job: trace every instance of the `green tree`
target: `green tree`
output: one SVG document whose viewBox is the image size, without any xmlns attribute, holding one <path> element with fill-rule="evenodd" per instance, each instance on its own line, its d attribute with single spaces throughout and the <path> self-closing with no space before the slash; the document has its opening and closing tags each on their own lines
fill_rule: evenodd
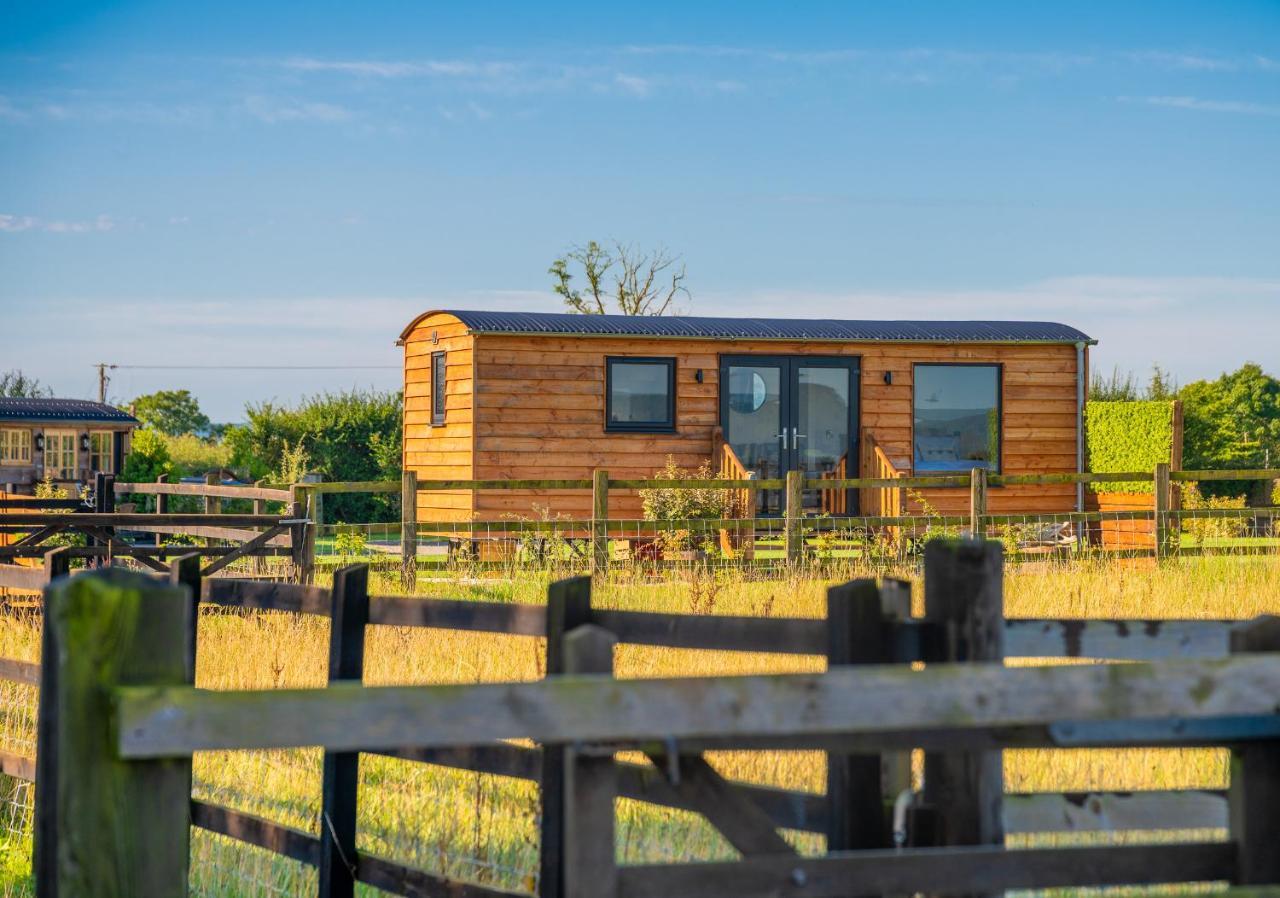
<svg viewBox="0 0 1280 898">
<path fill-rule="evenodd" d="M 201 412 L 197 399 L 187 390 L 164 390 L 137 397 L 131 405 L 132 414 L 144 424 L 172 436 L 205 431 L 210 427 L 210 419 Z"/>
<path fill-rule="evenodd" d="M 1100 372 L 1095 371 L 1091 380 L 1088 397 L 1090 401 L 1105 402 L 1128 401 L 1136 401 L 1139 397 L 1139 391 L 1134 375 L 1130 372 L 1122 374 L 1117 365 L 1108 377 L 1104 377 Z"/>
<path fill-rule="evenodd" d="M 1264 372 L 1260 365 L 1248 363 L 1235 372 L 1225 373 L 1213 381 L 1201 380 L 1186 385 L 1178 392 L 1184 406 L 1184 464 L 1188 469 L 1235 468 L 1261 468 L 1269 459 L 1273 465 L 1280 456 L 1280 381 Z M 1241 485 L 1233 483 L 1229 487 L 1238 493 Z"/>
<path fill-rule="evenodd" d="M 51 397 L 53 393 L 52 389 L 43 385 L 35 378 L 27 375 L 19 369 L 12 369 L 0 375 L 0 397 L 19 398 L 40 398 Z"/>
<path fill-rule="evenodd" d="M 575 246 L 554 261 L 548 271 L 554 278 L 553 289 L 572 312 L 583 314 L 607 314 L 611 305 L 618 314 L 638 316 L 657 316 L 677 311 L 672 306 L 679 296 L 691 296 L 685 286 L 686 270 L 679 256 L 673 256 L 662 247 L 647 252 L 615 241 L 611 250 L 593 240 L 582 246 Z M 585 282 L 585 292 L 574 287 L 574 268 L 579 269 Z"/>
<path fill-rule="evenodd" d="M 246 407 L 247 423 L 230 428 L 224 440 L 230 449 L 232 466 L 246 471 L 253 480 L 267 477 L 289 465 L 287 454 L 302 451 L 310 461 L 310 470 L 323 474 L 326 480 L 345 481 L 399 479 L 401 460 L 402 397 L 399 393 L 353 391 L 307 397 L 294 409 L 267 402 Z M 328 496 L 326 500 L 326 517 L 332 521 L 358 522 L 395 519 L 396 499 L 383 495 L 356 494 Z"/>
</svg>

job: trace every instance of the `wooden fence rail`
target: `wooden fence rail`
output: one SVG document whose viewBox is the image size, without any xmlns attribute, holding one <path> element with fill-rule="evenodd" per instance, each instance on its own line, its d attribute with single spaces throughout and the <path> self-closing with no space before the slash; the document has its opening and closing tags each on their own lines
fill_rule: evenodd
<svg viewBox="0 0 1280 898">
<path fill-rule="evenodd" d="M 705 645 L 717 630 L 670 616 L 592 609 L 587 578 L 557 584 L 547 607 L 464 608 L 465 603 L 368 596 L 362 567 L 344 569 L 333 592 L 298 585 L 206 580 L 198 588 L 208 602 L 334 615 L 329 688 L 215 694 L 190 689 L 189 669 L 128 660 L 128 646 L 160 639 L 190 645 L 193 617 L 158 612 L 174 603 L 147 580 L 112 571 L 59 581 L 48 589 L 51 638 L 69 649 L 46 657 L 72 658 L 74 641 L 87 630 L 118 634 L 93 644 L 114 683 L 81 684 L 86 667 L 42 667 L 53 713 L 42 714 L 40 763 L 52 781 L 68 783 L 94 768 L 118 778 L 120 803 L 79 805 L 98 828 L 90 841 L 87 821 L 63 814 L 39 831 L 40 857 L 71 861 L 36 866 L 47 882 L 74 884 L 99 875 L 99 894 L 135 894 L 140 885 L 185 883 L 185 855 L 173 840 L 190 822 L 320 867 L 324 895 L 348 895 L 358 880 L 399 894 L 512 894 L 487 887 L 456 883 L 355 850 L 353 757 L 357 751 L 539 780 L 543 794 L 541 895 L 847 895 L 851 883 L 871 892 L 958 891 L 1223 879 L 1242 884 L 1280 883 L 1270 852 L 1280 721 L 1274 713 L 1280 658 L 1264 655 L 1121 666 L 1017 668 L 972 663 L 1026 644 L 1078 652 L 1125 648 L 1143 622 L 1102 622 L 1111 633 L 1067 632 L 1071 622 L 1001 622 L 998 545 L 931 546 L 926 559 L 926 618 L 911 620 L 902 583 L 862 581 L 833 589 L 827 621 L 781 621 L 787 649 L 828 655 L 827 674 L 618 682 L 609 674 L 608 645 L 629 640 Z M 983 774 L 999 746 L 1032 744 L 1225 744 L 1237 746 L 1230 795 L 1200 792 L 1002 796 L 998 776 Z M 548 636 L 548 679 L 539 683 L 436 687 L 364 687 L 357 682 L 366 624 L 442 626 Z M 193 750 L 298 745 L 325 746 L 324 820 L 319 839 L 244 813 L 189 800 L 177 788 Z M 701 812 L 744 856 L 741 862 L 616 868 L 611 847 L 615 795 Z M 815 747 L 832 753 L 826 796 L 726 782 L 699 756 L 703 749 L 731 747 Z M 1213 827 L 1227 825 L 1229 843 L 1005 851 L 1003 832 Z M 870 783 L 901 783 L 902 749 L 927 747 L 925 795 L 913 805 L 910 848 L 892 852 L 886 806 L 895 796 Z M 777 835 L 778 827 L 825 833 L 830 851 L 825 857 L 799 859 Z M 1221 644 L 1186 643 L 1188 631 L 1150 624 L 1139 641 L 1218 655 Z M 1266 620 L 1231 637 L 1235 651 L 1275 651 L 1275 624 Z M 164 857 L 128 855 L 132 869 L 121 871 L 119 842 L 102 835 L 115 830 L 129 843 L 173 845 Z M 728 618 L 724 629 L 752 651 L 765 639 L 746 619 Z M 71 733 L 128 762 L 102 769 Z M 622 745 L 643 750 L 653 766 L 616 763 L 611 756 Z M 76 728 L 46 726 L 74 708 L 82 712 Z M 542 744 L 530 749 L 496 740 L 528 737 Z M 31 668 L 0 668 L 29 683 Z M 94 628 L 75 623 L 96 607 Z M 902 662 L 923 659 L 926 669 L 912 672 Z"/>
</svg>

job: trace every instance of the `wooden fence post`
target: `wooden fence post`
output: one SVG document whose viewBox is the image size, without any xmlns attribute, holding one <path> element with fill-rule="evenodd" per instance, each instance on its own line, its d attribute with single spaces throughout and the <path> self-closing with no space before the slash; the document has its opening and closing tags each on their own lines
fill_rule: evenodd
<svg viewBox="0 0 1280 898">
<path fill-rule="evenodd" d="M 560 745 L 543 745 L 542 750 L 541 776 L 540 875 L 539 895 L 543 898 L 563 898 L 564 894 L 565 774 L 565 748 Z M 549 587 L 546 614 L 546 677 L 566 673 L 565 638 L 568 632 L 591 621 L 591 577 L 575 577 L 555 582 Z"/>
<path fill-rule="evenodd" d="M 913 787 L 912 751 L 907 750 L 881 752 L 882 794 L 890 801 L 896 798 L 902 791 Z M 880 587 L 880 609 L 883 616 L 893 623 L 900 624 L 912 620 L 912 585 L 909 580 L 887 577 L 882 580 Z M 894 655 L 891 661 L 905 663 L 910 660 Z"/>
<path fill-rule="evenodd" d="M 1155 467 L 1153 478 L 1154 508 L 1154 552 L 1157 559 L 1166 557 L 1170 548 L 1169 512 L 1170 508 L 1170 464 L 1161 461 Z"/>
<path fill-rule="evenodd" d="M 357 857 L 356 846 L 359 752 L 325 752 L 323 757 L 319 881 L 319 898 L 350 898 L 354 893 Z M 361 564 L 344 567 L 334 573 L 330 641 L 329 682 L 362 680 L 366 626 L 369 618 L 369 602 L 367 588 L 368 566 Z"/>
<path fill-rule="evenodd" d="M 568 750 L 565 760 L 564 793 L 565 818 L 563 852 L 563 881 L 565 898 L 615 898 L 618 886 L 615 850 L 615 822 L 614 805 L 617 794 L 617 769 L 611 754 L 594 755 Z M 575 627 L 564 638 L 565 672 L 569 674 L 612 673 L 615 637 L 605 629 L 591 624 Z"/>
<path fill-rule="evenodd" d="M 197 551 L 174 559 L 170 566 L 169 583 L 189 589 L 184 648 L 187 665 L 187 683 L 194 686 L 197 644 L 197 634 L 201 593 L 201 556 Z"/>
<path fill-rule="evenodd" d="M 204 515 L 215 515 L 221 513 L 222 503 L 220 497 L 207 495 L 203 496 Z M 216 486 L 221 484 L 221 477 L 220 472 L 207 472 L 205 476 L 205 486 Z M 208 536 L 204 541 L 205 546 L 212 547 L 218 545 L 220 541 Z"/>
<path fill-rule="evenodd" d="M 592 560 L 591 573 L 602 575 L 607 573 L 609 562 L 608 505 L 608 471 L 601 469 L 594 469 L 592 480 L 592 533 L 591 538 Z"/>
<path fill-rule="evenodd" d="M 308 514 L 312 524 L 307 528 L 305 537 L 307 582 L 312 584 L 314 577 L 317 539 L 320 535 L 325 521 L 324 508 L 324 494 L 317 486 L 307 488 Z M 323 474 L 313 472 L 303 475 L 303 482 L 307 484 L 318 484 L 323 481 Z"/>
<path fill-rule="evenodd" d="M 803 557 L 804 542 L 801 524 L 803 516 L 803 473 L 798 470 L 789 470 L 786 475 L 785 486 L 785 557 L 788 564 L 797 564 Z"/>
<path fill-rule="evenodd" d="M 926 545 L 924 560 L 925 619 L 942 627 L 942 657 L 927 657 L 925 662 L 1000 662 L 1003 658 L 1004 622 L 1002 588 L 1003 561 L 1001 543 L 970 540 L 933 540 Z M 937 810 L 940 844 L 944 846 L 999 845 L 1004 841 L 1002 814 L 1003 780 L 1002 753 L 998 751 L 925 753 L 925 800 Z"/>
<path fill-rule="evenodd" d="M 47 581 L 51 582 L 56 579 L 70 574 L 70 556 L 67 551 L 70 547 L 64 546 L 44 553 L 44 567 Z"/>
<path fill-rule="evenodd" d="M 168 514 L 169 498 L 168 494 L 162 493 L 156 493 L 156 514 Z M 159 474 L 156 479 L 157 484 L 164 484 L 169 482 L 169 474 Z"/>
<path fill-rule="evenodd" d="M 854 755 L 828 752 L 827 800 L 828 815 L 827 851 L 836 851 L 889 847 L 884 824 L 885 797 L 882 787 L 881 757 L 877 754 Z M 828 670 L 838 665 L 887 663 L 893 660 L 891 625 L 882 612 L 881 592 L 873 579 L 861 579 L 829 588 L 827 595 Z"/>
<path fill-rule="evenodd" d="M 406 470 L 402 472 L 401 495 L 401 531 L 402 589 L 411 594 L 416 591 L 417 573 L 417 473 L 413 470 Z"/>
<path fill-rule="evenodd" d="M 264 574 L 266 570 L 266 560 L 264 556 L 256 555 L 252 558 L 251 565 L 251 570 L 253 575 L 260 576 Z M 264 515 L 268 513 L 267 500 L 259 498 L 253 499 L 252 512 L 255 515 Z M 254 487 L 262 487 L 266 480 L 259 480 L 254 483 Z"/>
<path fill-rule="evenodd" d="M 1233 885 L 1273 885 L 1280 882 L 1280 851 L 1276 850 L 1275 817 L 1280 804 L 1280 741 L 1257 741 L 1232 747 L 1229 790 L 1229 836 L 1237 848 L 1236 878 Z M 1280 652 L 1280 617 L 1266 616 L 1237 626 L 1230 635 L 1231 653 Z"/>
<path fill-rule="evenodd" d="M 297 523 L 291 529 L 291 555 L 295 570 L 295 580 L 306 585 L 312 581 L 314 573 L 314 538 L 315 528 L 314 523 Z M 290 518 L 297 521 L 304 521 L 307 517 L 307 486 L 293 483 L 290 487 Z"/>
<path fill-rule="evenodd" d="M 37 757 L 41 777 L 37 801 L 37 891 L 40 896 L 94 896 L 184 895 L 188 886 L 191 758 L 123 761 L 117 757 L 114 691 L 120 686 L 182 686 L 186 678 L 184 640 L 186 597 L 182 590 L 129 570 L 111 568 L 55 582 L 45 590 L 45 652 L 42 665 L 40 721 L 56 723 L 39 731 Z"/>
<path fill-rule="evenodd" d="M 41 669 L 40 673 L 41 687 L 38 695 L 36 779 L 43 786 L 35 791 L 34 806 L 34 845 L 32 874 L 36 881 L 38 898 L 56 898 L 57 780 L 54 752 L 43 749 L 56 743 L 57 716 L 55 698 L 57 687 L 57 667 L 49 660 L 56 657 L 53 641 L 53 627 L 46 625 L 42 627 Z M 46 578 L 50 583 L 70 574 L 69 547 L 63 546 L 44 554 Z"/>
<path fill-rule="evenodd" d="M 986 538 L 986 526 L 982 518 L 987 514 L 988 494 L 987 472 L 985 468 L 973 467 L 970 473 L 970 530 L 974 539 L 982 540 Z"/>
</svg>

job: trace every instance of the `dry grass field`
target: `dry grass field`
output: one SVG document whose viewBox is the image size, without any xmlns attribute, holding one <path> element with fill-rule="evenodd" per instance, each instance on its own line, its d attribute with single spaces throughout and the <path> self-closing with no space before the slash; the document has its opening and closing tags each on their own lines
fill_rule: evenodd
<svg viewBox="0 0 1280 898">
<path fill-rule="evenodd" d="M 533 887 L 537 851 L 536 790 L 515 780 L 363 756 L 360 807 L 362 848 L 428 869 L 510 887 Z M 1280 558 L 1197 558 L 1165 564 L 1111 562 L 1012 568 L 1006 576 L 1006 604 L 1009 617 L 1246 617 L 1280 610 Z M 324 685 L 327 660 L 327 620 L 293 615 L 210 611 L 200 621 L 197 685 L 215 690 Z M 378 627 L 368 635 L 366 681 L 375 684 L 460 683 L 537 679 L 544 669 L 541 641 L 532 638 Z M 1225 754 L 1209 750 L 1007 751 L 1004 771 L 1009 790 L 1148 789 L 1225 786 Z M 618 608 L 770 616 L 822 616 L 826 579 L 747 580 L 731 572 L 682 577 L 658 584 L 631 579 L 624 573 L 596 590 L 597 604 Z M 195 762 L 198 795 L 316 833 L 320 790 L 320 756 L 315 750 L 204 754 Z M 214 895 L 295 894 L 312 887 L 313 874 L 301 866 L 198 832 L 192 878 L 195 893 Z M 620 805 L 620 849 L 627 861 L 731 857 L 734 853 L 713 830 L 693 815 L 622 801 Z M 688 651 L 622 646 L 616 662 L 619 677 L 819 670 L 822 659 Z M 712 762 L 734 779 L 821 792 L 825 765 L 816 753 L 721 753 Z M 421 594 L 527 602 L 541 602 L 549 578 L 534 574 L 514 580 L 422 583 Z M 32 690 L 10 685 L 0 691 L 4 750 L 31 753 Z M 10 893 L 25 894 L 26 853 L 31 847 L 19 816 L 4 819 L 0 863 Z M 0 617 L 0 656 L 34 660 L 38 655 L 39 629 L 28 615 Z M 792 834 L 802 850 L 822 850 L 820 838 Z M 374 582 L 375 592 L 392 592 L 390 583 Z"/>
</svg>

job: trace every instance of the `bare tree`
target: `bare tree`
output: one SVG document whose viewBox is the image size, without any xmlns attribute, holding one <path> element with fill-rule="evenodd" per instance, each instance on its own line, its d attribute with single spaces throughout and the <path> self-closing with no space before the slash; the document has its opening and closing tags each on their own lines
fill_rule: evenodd
<svg viewBox="0 0 1280 898">
<path fill-rule="evenodd" d="M 658 316 L 678 311 L 673 306 L 678 296 L 691 297 L 685 286 L 686 270 L 681 257 L 672 255 L 662 247 L 647 252 L 615 241 L 611 250 L 592 240 L 584 245 L 575 246 L 554 262 L 548 272 L 556 278 L 553 288 L 572 312 L 583 314 L 608 314 L 612 305 L 619 314 L 638 316 Z M 576 289 L 572 283 L 574 276 L 571 267 L 581 268 L 586 290 Z"/>
<path fill-rule="evenodd" d="M 7 397 L 30 397 L 39 398 L 52 397 L 53 390 L 43 385 L 35 378 L 25 374 L 19 368 L 0 374 L 0 396 Z"/>
</svg>

